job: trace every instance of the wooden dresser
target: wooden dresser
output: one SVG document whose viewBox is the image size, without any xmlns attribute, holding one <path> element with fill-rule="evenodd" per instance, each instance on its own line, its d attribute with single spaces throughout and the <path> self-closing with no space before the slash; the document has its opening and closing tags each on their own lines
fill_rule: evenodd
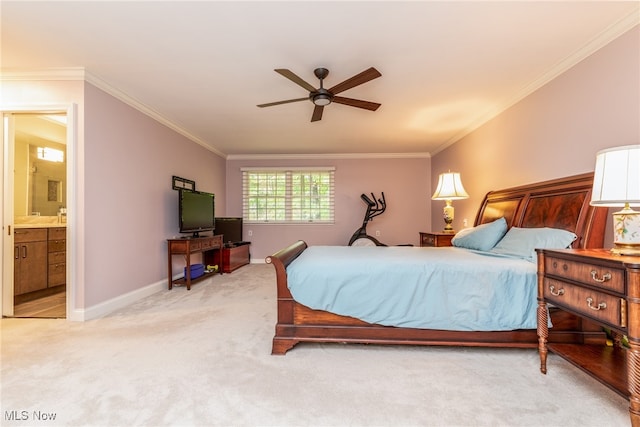
<svg viewBox="0 0 640 427">
<path fill-rule="evenodd" d="M 543 373 L 547 372 L 547 350 L 553 351 L 629 400 L 632 426 L 640 426 L 640 257 L 615 255 L 604 249 L 573 249 L 569 250 L 538 250 L 538 325 L 540 368 Z M 552 305 L 594 322 L 611 331 L 612 345 L 548 343 L 548 304 Z"/>
</svg>

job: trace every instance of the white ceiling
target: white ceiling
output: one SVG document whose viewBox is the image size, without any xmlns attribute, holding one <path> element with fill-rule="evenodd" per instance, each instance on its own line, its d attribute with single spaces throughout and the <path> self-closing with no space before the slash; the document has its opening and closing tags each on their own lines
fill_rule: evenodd
<svg viewBox="0 0 640 427">
<path fill-rule="evenodd" d="M 435 153 L 441 150 L 640 22 L 639 1 L 508 1 L 498 2 L 476 1 L 363 1 L 341 2 L 315 1 L 275 2 L 271 1 L 77 2 L 1 1 L 2 60 L 3 76 L 44 69 L 86 69 L 88 80 L 134 104 L 216 152 L 225 155 L 389 153 Z M 330 87 L 372 66 L 383 76 L 344 92 L 341 96 L 382 103 L 376 113 L 335 103 L 325 107 L 322 121 L 310 123 L 313 103 L 305 101 L 258 109 L 257 104 L 308 96 L 305 90 L 272 70 L 286 67 L 316 87 L 315 68 L 325 67 L 331 70 L 324 87 Z"/>
</svg>

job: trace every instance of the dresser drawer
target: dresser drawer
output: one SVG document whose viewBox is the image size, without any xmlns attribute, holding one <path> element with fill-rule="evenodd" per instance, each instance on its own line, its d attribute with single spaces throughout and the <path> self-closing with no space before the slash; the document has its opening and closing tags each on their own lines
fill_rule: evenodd
<svg viewBox="0 0 640 427">
<path fill-rule="evenodd" d="M 43 228 L 18 228 L 14 230 L 14 243 L 33 242 L 38 241 L 42 241 L 47 240 L 47 229 Z"/>
<path fill-rule="evenodd" d="M 66 249 L 66 240 L 49 240 L 48 243 L 48 252 L 64 252 Z"/>
<path fill-rule="evenodd" d="M 618 293 L 625 294 L 625 289 L 624 270 L 620 269 L 605 267 L 595 264 L 591 264 L 583 262 L 577 262 L 560 258 L 556 258 L 551 255 L 545 258 L 545 274 L 560 277 Z"/>
<path fill-rule="evenodd" d="M 587 317 L 610 325 L 618 329 L 622 329 L 626 328 L 626 301 L 622 298 L 616 296 L 571 284 L 563 281 L 545 278 L 544 283 L 544 299 L 556 305 L 572 310 Z"/>
<path fill-rule="evenodd" d="M 451 241 L 455 234 L 441 233 L 430 233 L 420 232 L 420 247 L 439 247 L 452 246 Z"/>
<path fill-rule="evenodd" d="M 422 246 L 432 247 L 436 246 L 436 239 L 434 235 L 423 235 L 422 238 Z"/>
<path fill-rule="evenodd" d="M 49 239 L 66 240 L 66 228 L 62 227 L 57 227 L 53 228 L 48 229 L 48 235 Z"/>
<path fill-rule="evenodd" d="M 66 252 L 62 251 L 63 252 L 49 252 L 48 257 L 48 264 L 54 264 L 65 263 L 66 261 Z"/>
<path fill-rule="evenodd" d="M 202 241 L 198 240 L 193 240 L 195 241 L 190 242 L 190 252 L 199 251 L 201 250 L 202 246 Z"/>
<path fill-rule="evenodd" d="M 216 247 L 219 245 L 218 242 L 219 239 L 217 237 L 213 237 L 209 239 L 207 239 L 202 241 L 201 249 L 207 249 Z"/>
<path fill-rule="evenodd" d="M 57 263 L 55 264 L 49 264 L 48 269 L 48 286 L 50 287 L 65 284 L 66 280 L 66 263 Z"/>
</svg>

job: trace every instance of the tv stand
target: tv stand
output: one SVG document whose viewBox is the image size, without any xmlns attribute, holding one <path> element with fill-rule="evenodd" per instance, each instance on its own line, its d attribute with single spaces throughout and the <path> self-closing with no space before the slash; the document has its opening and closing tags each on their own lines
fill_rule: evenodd
<svg viewBox="0 0 640 427">
<path fill-rule="evenodd" d="M 219 264 L 221 273 L 229 273 L 241 267 L 250 263 L 250 242 L 240 242 L 236 243 L 226 244 L 221 250 L 214 252 L 214 263 Z"/>
<path fill-rule="evenodd" d="M 191 255 L 197 253 L 202 253 L 202 258 L 203 264 L 208 265 L 213 258 L 215 264 L 216 254 L 219 258 L 219 253 L 223 246 L 221 234 L 212 236 L 200 237 L 191 237 L 176 239 L 168 239 L 168 289 L 171 290 L 173 285 L 185 285 L 189 291 L 192 283 L 196 283 L 209 277 L 210 273 L 206 273 L 200 277 L 192 279 L 190 270 L 191 262 Z M 186 264 L 186 275 L 173 281 L 172 260 L 173 255 L 184 255 Z"/>
</svg>

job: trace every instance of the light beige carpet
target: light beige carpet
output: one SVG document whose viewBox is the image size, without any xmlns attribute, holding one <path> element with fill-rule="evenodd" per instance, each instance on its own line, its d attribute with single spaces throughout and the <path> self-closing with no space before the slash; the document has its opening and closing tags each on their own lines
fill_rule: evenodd
<svg viewBox="0 0 640 427">
<path fill-rule="evenodd" d="M 1 324 L 1 426 L 161 426 L 166 425 L 231 426 L 629 426 L 628 402 L 555 355 L 550 355 L 548 375 L 540 374 L 537 350 L 300 344 L 283 357 L 270 355 L 275 319 L 275 276 L 272 265 L 246 265 L 233 273 L 211 278 L 192 287 L 163 291 L 101 319 L 81 323 L 46 319 L 2 319 Z M 55 415 L 55 420 L 37 420 L 39 414 Z"/>
</svg>

